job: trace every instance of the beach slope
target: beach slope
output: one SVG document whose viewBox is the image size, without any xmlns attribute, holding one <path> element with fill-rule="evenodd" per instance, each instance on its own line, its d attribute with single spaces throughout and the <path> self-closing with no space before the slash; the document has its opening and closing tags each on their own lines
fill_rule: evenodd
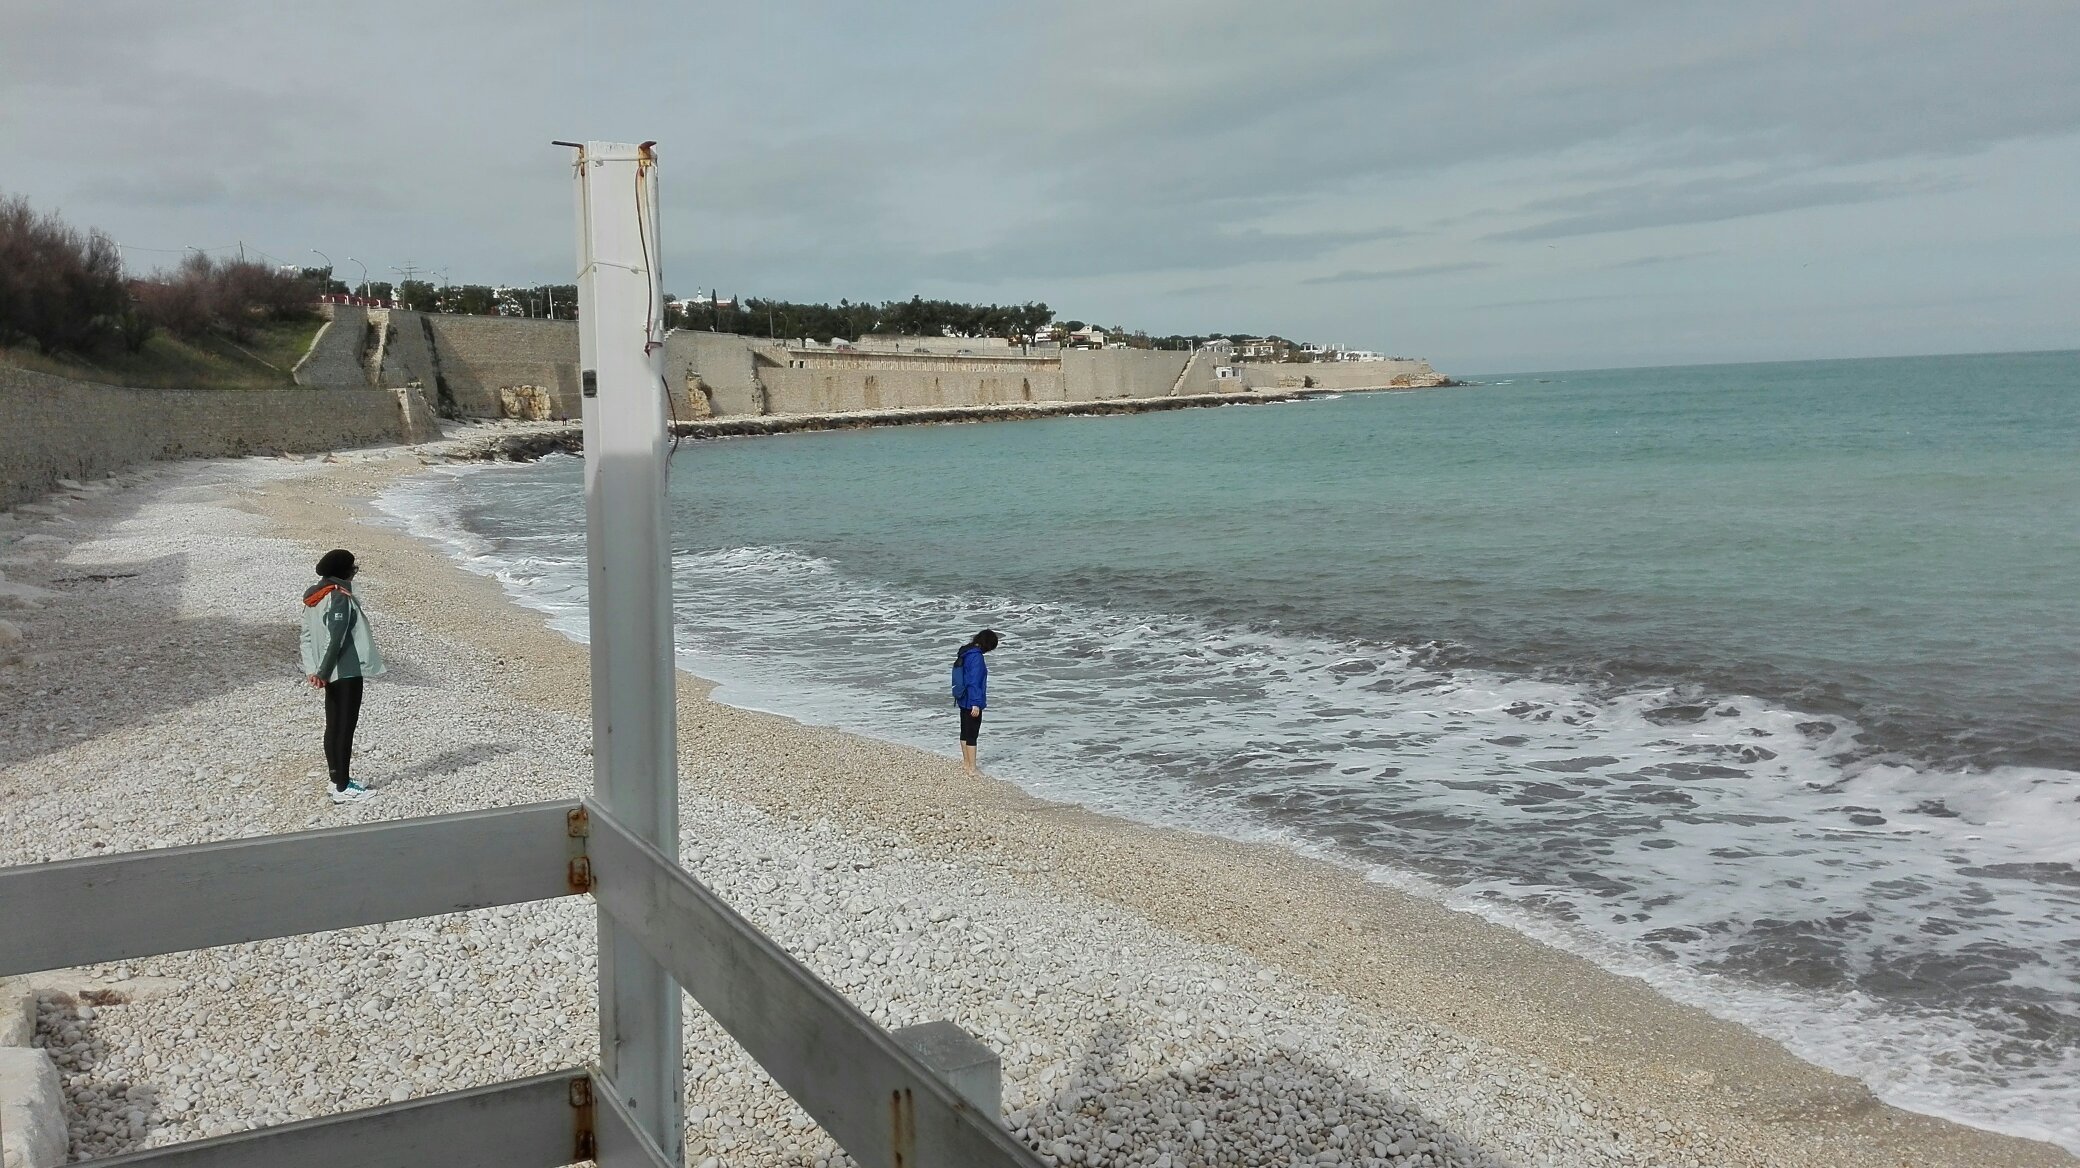
<svg viewBox="0 0 2080 1168">
<path fill-rule="evenodd" d="M 1138 826 L 964 776 L 953 759 L 714 704 L 698 678 L 680 679 L 683 856 L 689 869 L 885 1024 L 952 1019 L 1003 1053 L 1008 1122 L 1054 1161 L 1095 1164 L 2056 1165 L 2076 1162 L 2061 1150 L 1902 1111 L 1742 1030 L 1486 922 L 1279 849 Z M 27 588 L 6 614 L 24 633 L 1 670 L 0 861 L 15 863 L 557 798 L 589 789 L 586 653 L 440 550 L 375 521 L 364 500 L 422 466 L 414 455 L 377 454 L 331 465 L 263 459 L 157 469 L 116 489 L 74 491 L 0 529 L 0 571 Z M 74 1154 L 104 1154 L 544 1071 L 594 1057 L 591 913 L 568 900 L 143 961 L 46 978 L 39 1036 L 65 1073 Z M 316 756 L 319 702 L 296 683 L 293 604 L 319 551 L 351 546 L 364 564 L 363 594 L 394 670 L 369 688 L 362 770 L 379 798 L 351 808 L 326 804 Z M 696 1009 L 688 1008 L 689 1164 L 822 1164 L 836 1150 Z"/>
</svg>

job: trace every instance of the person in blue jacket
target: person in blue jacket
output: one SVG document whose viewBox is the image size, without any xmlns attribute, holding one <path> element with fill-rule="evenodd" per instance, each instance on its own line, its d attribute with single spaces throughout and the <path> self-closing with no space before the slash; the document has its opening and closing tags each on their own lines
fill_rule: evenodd
<svg viewBox="0 0 2080 1168">
<path fill-rule="evenodd" d="M 951 673 L 952 696 L 959 713 L 960 724 L 959 733 L 964 769 L 971 774 L 977 773 L 977 744 L 983 711 L 986 707 L 987 668 L 984 655 L 997 646 L 999 639 L 995 631 L 984 628 L 959 649 Z"/>
</svg>

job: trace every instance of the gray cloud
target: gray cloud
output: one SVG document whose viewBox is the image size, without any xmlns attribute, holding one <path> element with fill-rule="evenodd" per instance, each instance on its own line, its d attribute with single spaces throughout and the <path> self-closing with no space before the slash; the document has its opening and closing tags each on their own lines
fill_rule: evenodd
<svg viewBox="0 0 2080 1168">
<path fill-rule="evenodd" d="M 1399 268 L 1367 271 L 1347 270 L 1334 275 L 1303 278 L 1300 283 L 1310 285 L 1349 283 L 1363 283 L 1392 280 L 1411 279 L 1490 268 L 1496 265 L 1486 261 L 1457 261 Z"/>
<path fill-rule="evenodd" d="M 1861 203 L 1957 188 L 1958 182 L 1923 179 L 1787 181 L 1765 176 L 1632 184 L 1530 203 L 1523 210 L 1534 213 L 1561 211 L 1574 212 L 1533 225 L 1483 236 L 1490 241 L 1537 241 L 1646 228 L 1708 223 L 1800 209 Z"/>
<path fill-rule="evenodd" d="M 1361 231 L 1272 232 L 1253 227 L 1201 229 L 1149 220 L 1081 223 L 1065 218 L 1036 229 L 1031 237 L 976 251 L 943 253 L 919 263 L 919 269 L 943 278 L 979 281 L 1001 271 L 1024 271 L 1039 276 L 1083 276 L 1189 270 L 1216 270 L 1265 261 L 1298 262 L 1313 260 L 1347 246 L 1403 238 L 1408 233 L 1396 228 Z"/>
<path fill-rule="evenodd" d="M 1565 305 L 1598 302 L 1633 301 L 1646 299 L 1648 294 L 1640 293 L 1620 294 L 1586 294 L 1490 302 L 1466 306 L 1472 311 Z"/>
<path fill-rule="evenodd" d="M 1667 254 L 1652 254 L 1604 265 L 1607 270 L 1626 270 L 1644 268 L 1682 262 L 1721 254 L 1717 249 Z"/>
</svg>

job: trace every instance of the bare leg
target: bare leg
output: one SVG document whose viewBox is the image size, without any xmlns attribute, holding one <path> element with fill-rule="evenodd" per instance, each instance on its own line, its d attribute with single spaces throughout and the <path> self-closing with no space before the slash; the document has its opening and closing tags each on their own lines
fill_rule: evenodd
<svg viewBox="0 0 2080 1168">
<path fill-rule="evenodd" d="M 977 766 L 977 746 L 963 743 L 961 747 L 964 769 L 969 774 L 979 773 Z"/>
</svg>

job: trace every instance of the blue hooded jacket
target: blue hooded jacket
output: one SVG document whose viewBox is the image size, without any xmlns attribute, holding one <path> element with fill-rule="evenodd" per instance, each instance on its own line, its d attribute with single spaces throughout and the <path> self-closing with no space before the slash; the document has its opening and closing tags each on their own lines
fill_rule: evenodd
<svg viewBox="0 0 2080 1168">
<path fill-rule="evenodd" d="M 963 647 L 951 672 L 951 687 L 953 700 L 959 709 L 986 708 L 986 691 L 987 671 L 984 652 L 977 646 L 971 645 Z"/>
</svg>

